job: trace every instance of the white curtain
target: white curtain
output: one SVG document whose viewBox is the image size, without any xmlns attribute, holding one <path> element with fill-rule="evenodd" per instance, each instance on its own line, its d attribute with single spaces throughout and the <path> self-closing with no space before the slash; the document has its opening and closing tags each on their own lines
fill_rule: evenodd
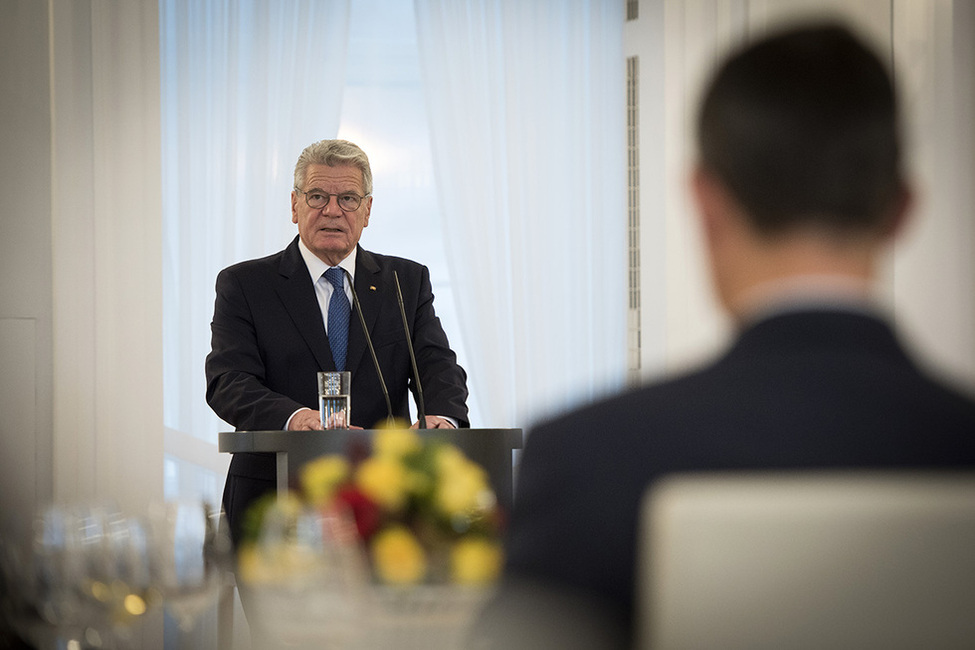
<svg viewBox="0 0 975 650">
<path fill-rule="evenodd" d="M 619 388 L 625 376 L 625 227 L 623 3 L 589 0 L 415 0 L 418 37 L 433 143 L 434 161 L 452 280 L 468 356 L 471 391 L 480 397 L 486 426 L 529 426 L 533 420 Z"/>
<path fill-rule="evenodd" d="M 215 277 L 221 268 L 239 261 L 268 254 L 283 248 L 297 232 L 291 221 L 289 197 L 295 161 L 304 145 L 337 134 L 345 78 L 349 0 L 210 0 L 160 0 L 160 38 L 162 81 L 162 119 L 164 347 L 164 382 L 167 453 L 202 463 L 217 457 L 212 448 L 195 446 L 187 436 L 215 442 L 217 431 L 227 430 L 205 403 L 204 359 L 209 350 L 209 323 L 212 315 Z"/>
<path fill-rule="evenodd" d="M 896 247 L 888 277 L 896 317 L 910 344 L 926 354 L 934 366 L 975 394 L 975 196 L 975 5 L 967 0 L 893 0 L 892 43 L 894 63 L 908 120 L 908 144 L 918 207 L 908 231 Z"/>
</svg>

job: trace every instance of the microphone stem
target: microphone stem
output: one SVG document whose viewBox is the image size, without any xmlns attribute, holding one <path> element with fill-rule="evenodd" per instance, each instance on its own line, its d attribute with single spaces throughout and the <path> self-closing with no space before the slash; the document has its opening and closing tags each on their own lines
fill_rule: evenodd
<svg viewBox="0 0 975 650">
<path fill-rule="evenodd" d="M 344 270 L 348 278 L 353 300 L 358 316 L 369 352 L 373 362 L 385 401 L 387 409 L 387 425 L 392 426 L 394 421 L 390 398 L 380 367 L 362 310 L 354 287 L 354 283 L 348 271 Z"/>
<path fill-rule="evenodd" d="M 412 339 L 405 311 L 401 288 L 398 277 L 398 273 L 393 271 L 399 307 L 407 340 L 407 346 L 412 366 L 416 391 L 418 418 L 418 429 L 427 429 L 421 381 L 417 367 Z"/>
</svg>

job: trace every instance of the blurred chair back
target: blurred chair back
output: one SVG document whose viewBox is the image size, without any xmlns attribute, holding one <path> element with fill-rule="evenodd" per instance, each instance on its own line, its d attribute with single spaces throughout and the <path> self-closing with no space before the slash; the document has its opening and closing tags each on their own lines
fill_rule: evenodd
<svg viewBox="0 0 975 650">
<path fill-rule="evenodd" d="M 646 494 L 639 545 L 637 634 L 640 648 L 778 648 L 975 648 L 975 474 L 880 473 L 712 474 L 674 476 L 656 484 Z"/>
</svg>

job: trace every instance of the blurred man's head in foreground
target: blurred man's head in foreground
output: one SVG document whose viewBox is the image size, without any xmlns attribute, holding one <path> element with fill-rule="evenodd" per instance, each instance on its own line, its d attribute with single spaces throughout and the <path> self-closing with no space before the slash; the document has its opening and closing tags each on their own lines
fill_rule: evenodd
<svg viewBox="0 0 975 650">
<path fill-rule="evenodd" d="M 734 313 L 735 294 L 745 286 L 789 272 L 783 260 L 762 257 L 778 251 L 777 258 L 798 241 L 807 245 L 784 256 L 798 262 L 793 274 L 817 274 L 834 272 L 869 279 L 876 253 L 899 227 L 910 202 L 903 174 L 899 108 L 893 80 L 881 58 L 849 29 L 831 22 L 777 32 L 742 48 L 725 60 L 705 88 L 697 122 L 699 158 L 694 180 L 694 191 L 705 229 L 718 292 L 723 303 Z"/>
</svg>

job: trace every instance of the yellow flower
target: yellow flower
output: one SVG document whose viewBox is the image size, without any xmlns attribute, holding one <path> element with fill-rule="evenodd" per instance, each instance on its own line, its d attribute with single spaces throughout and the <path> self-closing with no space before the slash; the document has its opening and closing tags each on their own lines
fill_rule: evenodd
<svg viewBox="0 0 975 650">
<path fill-rule="evenodd" d="M 378 431 L 373 438 L 373 444 L 374 454 L 378 456 L 390 456 L 401 458 L 420 449 L 422 444 L 421 438 L 412 430 L 404 428 L 391 428 Z"/>
<path fill-rule="evenodd" d="M 246 543 L 242 545 L 238 552 L 238 572 L 241 580 L 249 584 L 285 584 L 309 575 L 318 561 L 313 550 L 284 541 L 278 541 L 265 544 Z"/>
<path fill-rule="evenodd" d="M 478 465 L 468 460 L 458 451 L 447 448 L 438 457 L 439 478 L 435 495 L 435 500 L 438 510 L 449 516 L 453 516 L 472 513 L 490 505 L 490 490 L 486 472 Z"/>
<path fill-rule="evenodd" d="M 300 513 L 304 506 L 300 496 L 293 491 L 289 490 L 285 494 L 277 496 L 271 503 L 264 514 L 265 519 L 272 516 L 293 519 Z"/>
<path fill-rule="evenodd" d="M 413 534 L 405 528 L 398 526 L 388 528 L 377 534 L 371 545 L 371 553 L 374 567 L 381 581 L 392 584 L 413 584 L 423 579 L 427 570 L 427 561 L 423 548 Z"/>
<path fill-rule="evenodd" d="M 348 479 L 350 469 L 349 462 L 341 455 L 326 455 L 305 464 L 301 471 L 300 480 L 303 491 L 309 501 L 316 506 L 322 506 L 329 502 L 333 496 L 338 486 Z"/>
<path fill-rule="evenodd" d="M 245 543 L 240 546 L 237 553 L 237 572 L 240 579 L 245 582 L 251 584 L 265 584 L 273 581 L 275 575 L 272 568 L 263 561 L 254 543 Z"/>
<path fill-rule="evenodd" d="M 449 443 L 444 443 L 437 446 L 435 461 L 437 472 L 440 474 L 449 474 L 462 468 L 468 461 L 466 457 L 460 449 L 454 445 Z"/>
<path fill-rule="evenodd" d="M 394 511 L 402 508 L 405 503 L 409 486 L 408 474 L 406 469 L 396 458 L 387 456 L 374 456 L 362 462 L 355 474 L 355 484 L 362 492 L 366 496 L 382 507 Z"/>
<path fill-rule="evenodd" d="M 384 420 L 377 423 L 373 428 L 376 430 L 390 430 L 399 429 L 406 430 L 410 428 L 410 422 L 407 421 L 401 418 L 393 418 L 393 421 Z"/>
<path fill-rule="evenodd" d="M 492 582 L 497 579 L 501 572 L 503 561 L 503 554 L 501 546 L 497 543 L 482 537 L 466 537 L 457 542 L 451 550 L 451 578 L 456 584 L 481 585 Z"/>
</svg>

